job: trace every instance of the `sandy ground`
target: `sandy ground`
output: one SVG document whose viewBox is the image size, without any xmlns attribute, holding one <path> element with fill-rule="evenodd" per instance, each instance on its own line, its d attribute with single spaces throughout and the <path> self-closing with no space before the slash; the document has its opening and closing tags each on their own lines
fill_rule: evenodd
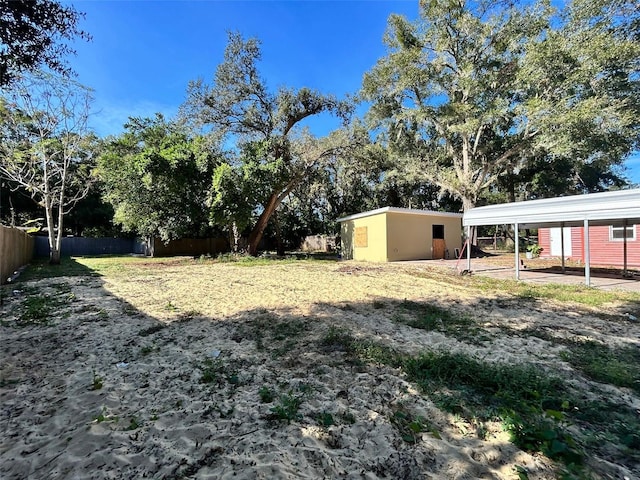
<svg viewBox="0 0 640 480">
<path fill-rule="evenodd" d="M 482 439 L 475 425 L 440 410 L 397 370 L 383 365 L 360 365 L 345 361 L 344 352 L 323 348 L 321 340 L 332 327 L 349 330 L 357 338 L 371 339 L 406 353 L 417 354 L 426 350 L 465 351 L 490 361 L 527 362 L 569 370 L 559 357 L 563 347 L 537 338 L 516 335 L 523 328 L 543 328 L 560 335 L 597 338 L 611 345 L 640 345 L 640 324 L 624 320 L 627 306 L 614 304 L 596 309 L 540 303 L 522 305 L 504 298 L 504 292 L 482 293 L 461 281 L 454 285 L 442 275 L 424 275 L 409 266 L 307 262 L 248 267 L 231 264 L 170 262 L 145 264 L 134 263 L 104 270 L 104 276 L 88 275 L 47 279 L 17 284 L 1 310 L 0 393 L 0 479 L 111 479 L 152 478 L 245 479 L 276 478 L 517 479 L 516 466 L 525 467 L 531 480 L 556 478 L 553 462 L 539 454 L 525 453 L 514 446 L 499 424 L 483 426 L 489 431 Z M 393 321 L 393 305 L 404 300 L 431 302 L 475 315 L 494 336 L 490 341 L 474 345 L 434 332 L 418 330 Z M 20 325 L 25 298 L 35 292 L 60 301 L 45 324 Z M 404 441 L 391 419 L 398 410 L 427 419 L 432 431 L 419 433 L 415 443 Z M 591 458 L 604 478 L 640 478 L 640 472 L 635 465 L 619 465 Z M 275 417 L 273 407 L 295 399 L 300 408 L 288 422 Z M 640 409 L 639 399 L 627 391 L 614 391 L 627 404 Z M 272 392 L 273 402 L 261 401 L 260 390 Z M 208 383 L 201 381 L 207 368 L 213 379 Z M 78 260 L 90 267 L 93 260 Z"/>
</svg>

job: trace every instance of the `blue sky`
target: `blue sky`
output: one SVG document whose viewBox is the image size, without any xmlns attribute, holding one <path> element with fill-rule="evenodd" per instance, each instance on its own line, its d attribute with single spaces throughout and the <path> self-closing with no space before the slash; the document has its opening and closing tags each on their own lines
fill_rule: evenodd
<svg viewBox="0 0 640 480">
<path fill-rule="evenodd" d="M 270 88 L 307 86 L 340 97 L 360 90 L 363 75 L 387 52 L 382 40 L 390 13 L 401 13 L 412 19 L 418 16 L 418 0 L 259 0 L 247 1 L 217 0 L 201 1 L 85 0 L 70 2 L 87 16 L 80 26 L 94 37 L 91 42 L 78 42 L 73 45 L 78 54 L 69 61 L 78 74 L 79 81 L 95 90 L 93 129 L 101 136 L 120 133 L 129 116 L 152 116 L 157 112 L 173 117 L 184 100 L 188 81 L 201 78 L 210 83 L 217 65 L 221 62 L 226 44 L 228 31 L 237 31 L 246 37 L 258 37 L 262 43 L 262 59 L 260 69 Z M 315 134 L 323 135 L 339 126 L 339 120 L 326 117 L 308 122 Z M 640 184 L 640 155 L 635 155 L 627 164 L 629 177 Z"/>
<path fill-rule="evenodd" d="M 245 38 L 258 37 L 262 43 L 261 73 L 272 90 L 280 86 L 299 87 L 305 86 L 341 97 L 359 90 L 363 76 L 386 51 L 382 39 L 390 13 L 402 13 L 413 19 L 417 16 L 418 0 L 290 1 L 75 1 L 74 6 L 87 15 L 81 26 L 93 36 L 93 41 L 74 43 L 78 55 L 70 60 L 81 82 L 95 90 L 95 113 L 92 125 L 99 135 L 118 134 L 129 116 L 149 116 L 159 111 L 171 117 L 184 100 L 188 82 L 201 77 L 210 83 L 217 65 L 222 61 L 228 31 L 239 31 Z M 339 120 L 323 119 L 311 126 L 319 136 L 339 127 Z"/>
</svg>

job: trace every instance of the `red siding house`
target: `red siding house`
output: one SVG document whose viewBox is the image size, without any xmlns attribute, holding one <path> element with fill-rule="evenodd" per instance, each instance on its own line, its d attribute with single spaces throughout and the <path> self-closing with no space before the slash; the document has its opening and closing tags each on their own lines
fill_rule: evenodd
<svg viewBox="0 0 640 480">
<path fill-rule="evenodd" d="M 594 226 L 589 228 L 590 261 L 592 265 L 622 267 L 624 263 L 624 227 L 608 226 Z M 568 259 L 584 262 L 585 258 L 584 249 L 584 227 L 567 227 L 563 229 L 558 228 L 538 228 L 538 243 L 543 248 L 540 257 L 560 257 L 562 253 L 562 234 L 564 237 L 564 256 Z M 640 225 L 630 225 L 626 227 L 627 247 L 627 257 L 628 267 L 640 268 Z"/>
</svg>

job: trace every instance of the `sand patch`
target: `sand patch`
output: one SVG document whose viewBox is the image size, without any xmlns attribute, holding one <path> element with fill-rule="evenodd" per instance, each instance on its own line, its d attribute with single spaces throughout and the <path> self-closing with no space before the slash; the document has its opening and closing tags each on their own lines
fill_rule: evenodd
<svg viewBox="0 0 640 480">
<path fill-rule="evenodd" d="M 323 347 L 322 340 L 331 329 L 347 329 L 356 339 L 371 340 L 411 355 L 427 350 L 466 352 L 490 361 L 535 363 L 542 368 L 557 368 L 564 346 L 518 332 L 540 328 L 555 336 L 596 338 L 612 345 L 638 345 L 640 327 L 632 322 L 605 320 L 586 311 L 540 302 L 518 303 L 496 294 L 480 294 L 470 286 L 457 287 L 437 277 L 421 277 L 405 267 L 305 262 L 252 267 L 191 262 L 145 267 L 133 265 L 102 277 L 67 277 L 27 283 L 28 288 L 54 293 L 66 285 L 67 296 L 45 323 L 16 326 L 27 293 L 14 294 L 2 309 L 0 372 L 0 432 L 0 477 L 4 479 L 41 478 L 298 478 L 517 479 L 516 466 L 527 469 L 530 480 L 554 478 L 554 464 L 542 455 L 523 452 L 513 445 L 499 423 L 476 425 L 439 409 L 395 368 L 379 364 L 354 364 L 342 350 Z M 403 301 L 431 302 L 476 317 L 490 338 L 481 342 L 413 328 L 398 321 Z M 408 443 L 394 421 L 403 412 L 422 419 L 427 427 Z M 607 471 L 638 474 L 633 464 L 612 464 Z M 624 390 L 628 404 L 638 404 L 636 396 Z M 618 315 L 613 306 L 608 314 Z"/>
</svg>

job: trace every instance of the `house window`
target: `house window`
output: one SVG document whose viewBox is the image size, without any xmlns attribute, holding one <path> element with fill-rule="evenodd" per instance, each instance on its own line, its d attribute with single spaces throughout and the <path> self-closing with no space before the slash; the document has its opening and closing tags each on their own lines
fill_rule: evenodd
<svg viewBox="0 0 640 480">
<path fill-rule="evenodd" d="M 624 227 L 616 227 L 610 226 L 610 241 L 624 241 Z M 636 230 L 635 225 L 628 225 L 626 228 L 626 236 L 627 240 L 636 241 L 636 236 L 635 232 Z"/>
</svg>

